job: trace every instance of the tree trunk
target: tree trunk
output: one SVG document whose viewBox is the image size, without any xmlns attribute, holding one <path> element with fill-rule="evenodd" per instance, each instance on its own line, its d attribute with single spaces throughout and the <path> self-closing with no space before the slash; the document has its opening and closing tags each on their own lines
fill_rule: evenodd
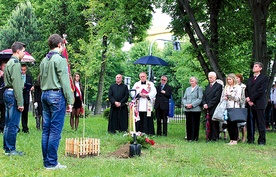
<svg viewBox="0 0 276 177">
<path fill-rule="evenodd" d="M 266 97 L 269 98 L 270 93 L 270 89 L 274 79 L 275 71 L 275 60 L 274 58 L 274 62 L 272 70 L 272 73 L 268 73 L 268 68 L 270 63 L 270 59 L 268 55 L 266 35 L 266 23 L 268 15 L 268 11 L 269 5 L 272 1 L 273 0 L 248 0 L 248 3 L 251 10 L 251 14 L 254 22 L 254 30 L 253 43 L 253 47 L 252 56 L 255 61 L 259 61 L 263 63 L 264 67 L 263 66 L 262 72 L 263 74 L 274 74 L 269 77 L 268 89 L 267 87 Z"/>
<path fill-rule="evenodd" d="M 222 1 L 220 0 L 208 0 L 207 3 L 209 8 L 210 20 L 210 30 L 211 34 L 210 39 L 210 46 L 213 52 L 216 57 L 217 61 L 215 62 L 218 62 L 218 41 L 219 43 L 218 34 L 218 19 L 219 11 L 221 4 Z"/>
<path fill-rule="evenodd" d="M 105 36 L 103 36 L 103 45 L 104 49 L 102 53 L 102 61 L 100 74 L 98 86 L 98 90 L 97 95 L 95 108 L 94 113 L 95 115 L 100 114 L 101 114 L 102 102 L 103 90 L 104 86 L 104 82 L 106 70 L 106 60 L 107 44 L 107 37 Z"/>
<path fill-rule="evenodd" d="M 190 24 L 190 22 L 186 22 L 184 28 L 185 31 L 188 35 L 190 40 L 190 42 L 194 48 L 196 53 L 197 53 L 197 57 L 200 64 L 206 76 L 207 77 L 208 77 L 208 73 L 211 71 L 208 66 L 208 65 L 205 61 L 203 56 L 200 50 L 196 40 L 194 36 L 194 34 L 192 28 Z M 184 19 L 187 14 L 185 12 L 184 8 L 179 3 L 179 6 L 181 17 L 182 18 Z"/>
<path fill-rule="evenodd" d="M 254 22 L 254 28 L 253 45 L 253 49 L 252 56 L 255 61 L 259 61 L 263 63 L 264 67 L 262 70 L 262 73 L 267 74 L 269 61 L 268 53 L 267 49 L 266 32 L 266 23 L 268 15 L 268 10 L 269 4 L 273 1 L 271 0 L 248 0 L 248 3 L 251 10 L 251 14 Z"/>
<path fill-rule="evenodd" d="M 183 6 L 183 7 L 187 13 L 189 19 L 196 34 L 200 41 L 203 46 L 205 52 L 207 56 L 212 69 L 213 69 L 213 71 L 217 73 L 217 77 L 220 79 L 224 80 L 224 75 L 220 69 L 220 68 L 217 61 L 218 61 L 216 54 L 212 49 L 207 39 L 202 32 L 194 16 L 194 14 L 189 4 L 190 3 L 189 0 L 179 0 L 179 4 Z M 206 75 L 208 74 L 206 73 L 205 73 Z M 212 18 L 214 18 L 213 16 Z"/>
</svg>

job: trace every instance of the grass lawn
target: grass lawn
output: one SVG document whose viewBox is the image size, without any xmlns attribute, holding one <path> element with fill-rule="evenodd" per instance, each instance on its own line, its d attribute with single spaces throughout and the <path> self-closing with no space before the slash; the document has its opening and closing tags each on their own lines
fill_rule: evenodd
<svg viewBox="0 0 276 177">
<path fill-rule="evenodd" d="M 0 176 L 31 176 L 44 176 L 77 177 L 94 177 L 92 176 L 102 177 L 139 176 L 156 177 L 207 176 L 276 176 L 276 136 L 275 132 L 267 132 L 267 146 L 262 146 L 245 144 L 241 143 L 236 146 L 232 146 L 226 145 L 224 141 L 205 143 L 205 134 L 204 129 L 200 129 L 200 140 L 197 142 L 188 142 L 184 140 L 185 132 L 184 125 L 171 123 L 168 126 L 168 137 L 150 137 L 157 143 L 149 149 L 143 149 L 141 157 L 129 158 L 125 159 L 112 156 L 110 154 L 125 144 L 128 138 L 122 136 L 122 133 L 112 135 L 107 133 L 107 120 L 100 116 L 85 118 L 85 137 L 98 138 L 101 140 L 100 150 L 101 150 L 100 156 L 84 158 L 77 158 L 65 156 L 65 139 L 68 138 L 82 137 L 83 119 L 80 119 L 80 124 L 78 132 L 70 129 L 68 116 L 67 115 L 59 149 L 59 162 L 68 166 L 67 169 L 53 171 L 45 170 L 42 163 L 41 142 L 41 131 L 35 130 L 35 120 L 30 114 L 29 119 L 30 134 L 19 133 L 17 137 L 17 149 L 26 152 L 26 155 L 21 157 L 9 157 L 4 155 L 4 150 L 0 155 Z M 2 147 L 3 141 L 0 137 L 0 143 Z"/>
</svg>

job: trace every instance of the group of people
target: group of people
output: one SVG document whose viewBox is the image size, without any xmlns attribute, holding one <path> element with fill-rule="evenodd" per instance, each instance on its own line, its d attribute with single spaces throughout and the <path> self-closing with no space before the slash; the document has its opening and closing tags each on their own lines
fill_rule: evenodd
<svg viewBox="0 0 276 177">
<path fill-rule="evenodd" d="M 212 118 L 216 108 L 219 103 L 224 100 L 227 101 L 226 108 L 242 108 L 246 107 L 248 111 L 248 116 L 246 122 L 239 123 L 228 120 L 226 121 L 230 139 L 229 145 L 236 145 L 239 139 L 239 127 L 241 127 L 242 133 L 242 141 L 245 142 L 245 132 L 247 129 L 247 143 L 255 143 L 255 125 L 257 125 L 259 134 L 258 143 L 260 145 L 266 145 L 266 124 L 265 119 L 266 97 L 266 91 L 268 84 L 268 77 L 260 73 L 263 67 L 263 64 L 259 62 L 255 62 L 253 68 L 254 75 L 248 79 L 246 85 L 242 83 L 242 78 L 241 74 L 230 74 L 226 77 L 225 86 L 217 81 L 217 77 L 215 72 L 209 72 L 208 77 L 209 83 L 206 87 L 204 93 L 202 88 L 198 86 L 198 80 L 195 76 L 190 78 L 190 82 L 191 86 L 186 89 L 182 102 L 184 106 L 184 110 L 186 115 L 186 132 L 188 141 L 197 141 L 199 134 L 200 118 L 202 107 L 205 111 L 205 115 Z M 215 120 L 210 119 L 208 123 L 210 131 L 207 138 L 207 141 L 218 141 L 220 134 L 220 122 Z"/>
<path fill-rule="evenodd" d="M 157 136 L 167 136 L 167 117 L 169 109 L 169 100 L 171 96 L 172 92 L 172 88 L 167 83 L 168 79 L 167 76 L 163 75 L 160 80 L 160 84 L 156 87 L 155 87 L 153 82 L 147 80 L 147 75 L 145 72 L 141 72 L 139 75 L 140 80 L 134 84 L 130 91 L 126 85 L 122 83 L 122 75 L 118 74 L 116 77 L 116 83 L 110 86 L 108 94 L 109 100 L 111 104 L 110 114 L 108 124 L 108 132 L 113 133 L 127 131 L 128 129 L 128 106 L 127 104 L 129 95 L 129 91 L 135 103 L 134 112 L 137 113 L 135 121 L 135 127 L 134 131 L 139 131 L 149 135 L 153 135 L 155 134 L 153 117 L 152 113 L 154 108 L 156 113 L 157 123 Z"/>
<path fill-rule="evenodd" d="M 71 128 L 77 130 L 79 120 L 79 116 L 82 111 L 83 95 L 83 89 L 80 80 L 80 75 L 76 73 L 73 80 L 75 90 L 73 91 L 70 84 L 70 75 L 67 68 L 67 60 L 61 54 L 64 49 L 64 40 L 57 34 L 53 34 L 48 38 L 49 52 L 40 64 L 39 80 L 35 86 L 27 86 L 26 82 L 33 82 L 25 75 L 27 68 L 19 62 L 25 56 L 25 44 L 21 42 L 14 42 L 11 47 L 13 54 L 9 61 L 5 65 L 1 65 L 2 73 L 0 70 L 0 92 L 3 92 L 3 104 L 0 101 L 0 110 L 2 114 L 2 107 L 5 106 L 5 118 L 4 129 L 1 118 L 0 127 L 3 132 L 3 148 L 6 156 L 25 155 L 25 153 L 16 149 L 16 139 L 19 128 L 21 114 L 27 114 L 23 111 L 28 111 L 28 104 L 24 102 L 28 98 L 24 98 L 24 87 L 28 92 L 33 89 L 41 90 L 34 100 L 41 103 L 40 110 L 42 112 L 43 121 L 42 128 L 42 148 L 43 164 L 46 169 L 57 169 L 66 168 L 66 165 L 61 165 L 58 161 L 57 153 L 66 112 L 71 112 L 70 121 Z M 264 114 L 266 102 L 265 95 L 268 82 L 267 76 L 262 75 L 261 71 L 263 67 L 262 63 L 256 61 L 253 68 L 254 76 L 248 79 L 246 87 L 237 81 L 239 77 L 233 74 L 229 74 L 226 79 L 226 86 L 224 87 L 216 81 L 216 73 L 210 72 L 208 76 L 209 82 L 204 91 L 199 85 L 196 77 L 191 77 L 190 80 L 191 87 L 187 88 L 182 101 L 184 105 L 187 122 L 186 126 L 187 130 L 187 139 L 190 141 L 197 141 L 199 137 L 199 132 L 200 116 L 202 107 L 211 118 L 218 103 L 223 99 L 228 101 L 227 107 L 238 107 L 247 106 L 250 113 L 247 120 L 247 143 L 254 143 L 255 123 L 256 121 L 259 133 L 258 145 L 266 145 L 266 126 Z M 135 123 L 135 131 L 139 131 L 151 135 L 155 135 L 153 116 L 153 109 L 155 109 L 157 121 L 157 136 L 167 136 L 168 132 L 167 119 L 169 108 L 169 100 L 172 94 L 172 89 L 168 84 L 168 77 L 163 75 L 160 80 L 160 84 L 155 87 L 153 82 L 149 81 L 145 72 L 141 72 L 139 75 L 140 80 L 133 85 L 132 90 L 132 94 L 133 102 L 136 104 L 134 112 L 136 116 Z M 110 86 L 108 96 L 111 103 L 110 115 L 108 123 L 108 132 L 113 133 L 127 131 L 128 127 L 128 107 L 127 103 L 129 95 L 128 87 L 122 83 L 123 76 L 119 74 L 116 77 L 116 83 Z M 227 121 L 230 140 L 229 145 L 237 145 L 238 135 L 237 123 Z M 216 142 L 219 138 L 219 122 L 210 120 L 210 132 L 208 140 Z M 22 119 L 23 131 L 28 133 L 27 121 Z"/>
<path fill-rule="evenodd" d="M 245 143 L 247 134 L 247 143 L 255 143 L 255 125 L 257 125 L 259 136 L 257 143 L 260 145 L 266 145 L 266 123 L 265 119 L 266 97 L 266 91 L 268 83 L 268 77 L 260 73 L 264 65 L 260 62 L 255 62 L 252 70 L 254 74 L 248 79 L 246 84 L 242 84 L 243 78 L 241 74 L 229 74 L 226 78 L 225 85 L 219 81 L 215 72 L 208 73 L 208 79 L 209 83 L 204 90 L 198 84 L 198 79 L 192 76 L 189 80 L 191 86 L 187 88 L 181 102 L 184 106 L 184 110 L 186 117 L 186 139 L 189 141 L 198 141 L 199 137 L 200 123 L 201 114 L 203 109 L 206 117 L 212 117 L 218 105 L 222 100 L 226 101 L 226 108 L 247 108 L 248 114 L 247 121 L 238 123 L 233 121 L 227 120 L 223 123 L 227 126 L 230 140 L 228 145 L 237 145 L 239 140 Z M 157 136 L 167 136 L 167 122 L 169 106 L 169 102 L 172 92 L 172 88 L 167 84 L 168 78 L 164 75 L 160 78 L 160 83 L 156 88 L 151 81 L 147 80 L 147 75 L 144 71 L 139 74 L 140 80 L 134 84 L 131 90 L 131 96 L 136 104 L 134 112 L 136 114 L 135 123 L 135 130 L 151 135 L 155 135 L 153 116 L 152 117 L 153 108 L 155 108 L 157 123 Z M 108 127 L 108 132 L 112 133 L 127 131 L 128 127 L 128 106 L 127 104 L 129 93 L 127 86 L 122 83 L 123 76 L 119 74 L 116 77 L 116 83 L 110 86 L 108 95 L 111 106 Z M 226 128 L 218 121 L 210 119 L 208 122 L 209 126 L 207 141 L 215 141 L 219 140 L 221 131 Z M 241 129 L 242 137 L 238 136 Z M 224 138 L 228 139 L 225 133 Z"/>
<path fill-rule="evenodd" d="M 66 112 L 72 112 L 74 101 L 74 95 L 70 85 L 70 75 L 67 68 L 68 68 L 67 60 L 61 54 L 64 49 L 64 40 L 57 34 L 52 34 L 48 39 L 48 43 L 50 50 L 46 57 L 41 61 L 40 66 L 39 80 L 35 85 L 34 89 L 40 89 L 40 96 L 39 94 L 35 96 L 35 101 L 40 98 L 41 104 L 40 110 L 42 109 L 43 124 L 42 125 L 42 148 L 43 164 L 46 169 L 52 170 L 66 168 L 66 165 L 62 165 L 58 162 L 58 158 L 57 154 Z M 23 117 L 24 110 L 28 110 L 28 105 L 24 104 L 25 97 L 23 100 L 23 88 L 27 87 L 24 81 L 29 79 L 23 76 L 22 66 L 20 60 L 25 56 L 25 44 L 21 42 L 14 42 L 11 47 L 13 55 L 5 65 L 4 75 L 0 77 L 0 83 L 3 76 L 4 80 L 4 91 L 3 98 L 6 112 L 5 115 L 5 123 L 3 137 L 3 148 L 6 156 L 20 156 L 25 155 L 25 153 L 16 149 L 16 139 L 19 128 L 21 113 Z M 79 100 L 82 100 L 81 85 L 75 84 L 76 89 L 75 93 L 76 97 L 80 97 Z M 71 124 L 72 128 L 76 128 L 78 124 L 76 120 L 73 127 L 73 123 Z M 29 132 L 28 128 L 23 126 L 23 131 Z M 79 110 L 75 109 L 74 114 L 76 115 Z M 22 125 L 27 122 L 22 121 Z M 76 105 L 80 105 L 79 101 Z M 78 81 L 76 78 L 76 84 Z"/>
<path fill-rule="evenodd" d="M 32 84 L 32 80 L 31 76 L 27 74 L 27 65 L 25 64 L 21 64 L 21 71 L 23 83 L 23 97 L 24 105 L 25 109 L 23 110 L 21 118 L 22 132 L 25 133 L 29 133 L 28 122 L 28 115 L 30 99 L 30 90 L 31 92 L 34 88 Z M 7 63 L 3 62 L 1 63 L 0 74 L 0 111 L 1 115 L 0 118 L 0 132 L 2 133 L 4 132 L 5 120 L 5 108 L 4 99 L 3 95 L 6 88 L 4 81 L 4 72 L 6 64 Z M 20 131 L 20 130 L 21 129 L 17 130 Z"/>
</svg>

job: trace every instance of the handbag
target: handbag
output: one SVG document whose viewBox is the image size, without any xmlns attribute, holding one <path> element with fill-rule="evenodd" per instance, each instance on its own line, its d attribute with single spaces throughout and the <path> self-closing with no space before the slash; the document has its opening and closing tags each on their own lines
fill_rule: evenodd
<svg viewBox="0 0 276 177">
<path fill-rule="evenodd" d="M 247 108 L 231 108 L 227 108 L 228 121 L 240 123 L 242 122 L 246 122 L 247 121 L 247 117 L 248 111 L 247 113 Z M 235 103 L 234 106 L 235 107 Z"/>
<path fill-rule="evenodd" d="M 226 102 L 226 100 L 222 100 L 217 106 L 213 114 L 212 119 L 214 121 L 218 121 L 223 122 L 225 121 L 224 117 L 224 113 L 226 109 L 227 100 Z"/>
<path fill-rule="evenodd" d="M 169 100 L 169 106 L 168 117 L 174 117 L 174 111 L 175 103 L 173 99 L 172 94 Z"/>
</svg>

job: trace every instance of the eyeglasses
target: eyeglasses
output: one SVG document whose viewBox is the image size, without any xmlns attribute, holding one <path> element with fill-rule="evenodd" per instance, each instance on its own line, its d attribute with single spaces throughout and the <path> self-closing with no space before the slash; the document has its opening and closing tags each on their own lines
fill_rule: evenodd
<svg viewBox="0 0 276 177">
<path fill-rule="evenodd" d="M 168 81 L 165 79 L 160 79 L 163 81 Z"/>
</svg>

